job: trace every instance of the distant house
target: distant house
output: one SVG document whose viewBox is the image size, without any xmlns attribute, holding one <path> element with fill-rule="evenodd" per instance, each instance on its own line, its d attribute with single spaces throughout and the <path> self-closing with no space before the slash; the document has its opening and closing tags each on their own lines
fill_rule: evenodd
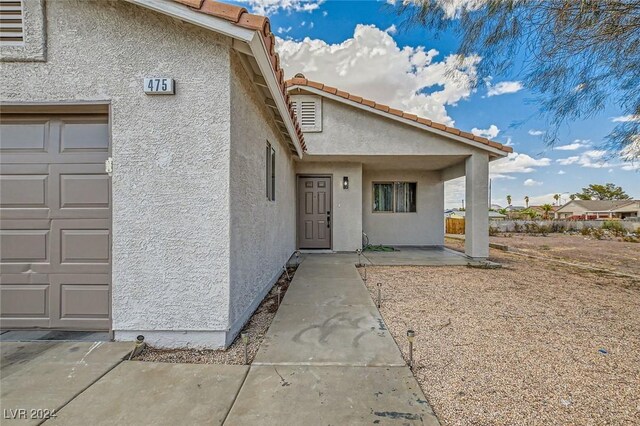
<svg viewBox="0 0 640 426">
<path fill-rule="evenodd" d="M 555 213 L 555 219 L 584 220 L 615 219 L 623 219 L 640 217 L 640 200 L 573 200 L 560 207 Z"/>
</svg>

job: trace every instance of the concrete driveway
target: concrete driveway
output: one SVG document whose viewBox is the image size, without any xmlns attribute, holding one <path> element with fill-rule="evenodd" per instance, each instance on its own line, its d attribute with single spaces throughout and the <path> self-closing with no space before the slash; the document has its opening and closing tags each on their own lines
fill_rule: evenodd
<svg viewBox="0 0 640 426">
<path fill-rule="evenodd" d="M 38 341 L 34 342 L 0 342 L 1 361 L 0 366 L 0 379 L 2 383 L 0 394 L 2 402 L 2 424 L 40 424 L 50 413 L 55 413 L 120 363 L 133 347 L 131 343 L 93 342 L 69 342 Z"/>
</svg>

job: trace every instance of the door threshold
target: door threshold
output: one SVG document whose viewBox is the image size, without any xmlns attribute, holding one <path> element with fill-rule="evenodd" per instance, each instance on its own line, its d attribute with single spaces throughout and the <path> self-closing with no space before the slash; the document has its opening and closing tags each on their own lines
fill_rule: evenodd
<svg viewBox="0 0 640 426">
<path fill-rule="evenodd" d="M 336 253 L 336 252 L 330 249 L 299 249 L 298 251 L 303 254 L 331 254 Z"/>
</svg>

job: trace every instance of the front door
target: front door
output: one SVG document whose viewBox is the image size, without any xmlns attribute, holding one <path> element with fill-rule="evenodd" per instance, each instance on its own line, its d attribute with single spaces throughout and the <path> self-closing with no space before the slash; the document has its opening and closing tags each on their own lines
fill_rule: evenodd
<svg viewBox="0 0 640 426">
<path fill-rule="evenodd" d="M 298 247 L 302 249 L 331 249 L 331 177 L 327 176 L 299 176 L 298 181 Z"/>
</svg>

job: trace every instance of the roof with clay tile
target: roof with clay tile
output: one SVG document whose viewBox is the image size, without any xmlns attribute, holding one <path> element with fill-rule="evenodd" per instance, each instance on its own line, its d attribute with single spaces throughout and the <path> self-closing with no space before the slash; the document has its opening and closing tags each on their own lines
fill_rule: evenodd
<svg viewBox="0 0 640 426">
<path fill-rule="evenodd" d="M 187 6 L 196 11 L 212 16 L 223 19 L 241 27 L 256 31 L 260 34 L 267 50 L 273 71 L 279 84 L 281 93 L 289 109 L 289 114 L 295 126 L 298 139 L 303 150 L 306 151 L 306 147 L 303 134 L 297 119 L 291 106 L 291 101 L 285 85 L 284 72 L 280 66 L 280 62 L 279 57 L 275 50 L 275 37 L 271 31 L 269 19 L 263 16 L 251 14 L 244 8 L 239 6 L 223 3 L 211 0 L 173 0 L 173 1 Z"/>
<path fill-rule="evenodd" d="M 477 142 L 484 144 L 504 152 L 509 153 L 514 152 L 512 148 L 480 136 L 438 123 L 416 115 L 396 109 L 390 107 L 349 93 L 321 83 L 309 80 L 297 73 L 296 77 L 286 81 L 287 88 L 294 86 L 301 86 L 310 87 L 348 100 L 383 112 L 392 115 L 416 122 L 435 129 L 439 130 Z"/>
</svg>

